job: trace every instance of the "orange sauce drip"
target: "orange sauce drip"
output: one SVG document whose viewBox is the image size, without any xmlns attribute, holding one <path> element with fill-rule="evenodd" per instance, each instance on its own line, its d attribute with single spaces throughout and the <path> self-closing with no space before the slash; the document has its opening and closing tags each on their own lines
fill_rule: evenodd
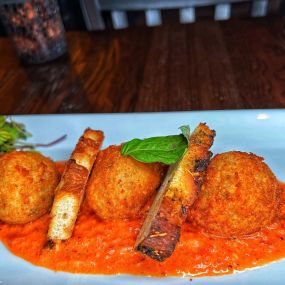
<svg viewBox="0 0 285 285">
<path fill-rule="evenodd" d="M 164 262 L 158 262 L 134 251 L 133 246 L 143 220 L 124 221 L 126 220 L 103 222 L 99 220 L 84 201 L 72 238 L 52 248 L 44 247 L 46 243 L 46 235 L 50 217 L 46 215 L 35 221 L 24 225 L 14 225 L 0 224 L 0 238 L 6 247 L 14 254 L 36 265 L 45 267 L 58 271 L 64 271 L 76 273 L 107 274 L 125 273 L 139 275 L 162 276 L 201 275 L 214 275 L 231 273 L 235 270 L 241 270 L 265 264 L 285 257 L 285 220 L 281 220 L 270 227 L 259 232 L 255 236 L 239 239 L 225 239 L 209 237 L 199 230 L 186 223 L 182 226 L 181 238 L 173 255 Z M 283 183 L 281 188 L 285 191 L 285 187 Z"/>
</svg>

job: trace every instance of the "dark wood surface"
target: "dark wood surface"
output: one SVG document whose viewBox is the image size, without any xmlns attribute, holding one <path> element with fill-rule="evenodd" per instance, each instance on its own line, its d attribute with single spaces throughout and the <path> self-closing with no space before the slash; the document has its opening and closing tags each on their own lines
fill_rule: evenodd
<svg viewBox="0 0 285 285">
<path fill-rule="evenodd" d="M 175 21 L 156 28 L 141 27 L 118 31 L 86 32 L 69 32 L 67 36 L 70 56 L 41 66 L 22 67 L 10 42 L 5 38 L 0 38 L 0 114 L 72 113 L 85 112 L 122 112 L 165 111 L 256 108 L 285 108 L 285 25 L 284 18 L 275 16 L 261 19 L 236 19 L 226 22 L 202 21 L 189 25 L 180 25 Z"/>
</svg>

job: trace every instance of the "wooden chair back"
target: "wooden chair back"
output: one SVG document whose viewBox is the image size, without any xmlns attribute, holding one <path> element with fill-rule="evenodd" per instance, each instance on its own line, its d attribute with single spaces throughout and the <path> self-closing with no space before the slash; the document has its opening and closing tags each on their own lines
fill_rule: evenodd
<svg viewBox="0 0 285 285">
<path fill-rule="evenodd" d="M 109 11 L 111 14 L 112 23 L 114 28 L 117 29 L 127 28 L 129 26 L 127 14 L 127 11 L 144 11 L 145 15 L 145 21 L 147 26 L 156 26 L 162 24 L 162 20 L 161 11 L 167 9 L 179 9 L 179 18 L 181 23 L 191 23 L 196 21 L 196 8 L 204 6 L 214 6 L 214 20 L 226 20 L 230 19 L 231 15 L 232 4 L 237 3 L 250 2 L 251 6 L 251 17 L 259 17 L 267 15 L 270 0 L 80 0 L 82 10 L 86 26 L 88 30 L 100 30 L 105 29 L 105 24 L 102 15 L 102 11 Z"/>
</svg>

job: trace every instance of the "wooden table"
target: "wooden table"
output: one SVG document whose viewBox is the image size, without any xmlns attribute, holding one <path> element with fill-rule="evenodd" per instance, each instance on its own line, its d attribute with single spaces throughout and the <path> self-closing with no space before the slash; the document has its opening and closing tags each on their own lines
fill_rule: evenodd
<svg viewBox="0 0 285 285">
<path fill-rule="evenodd" d="M 41 66 L 22 67 L 8 39 L 0 38 L 0 114 L 68 113 L 87 112 L 127 112 L 197 110 L 255 108 L 285 108 L 285 25 L 284 18 L 275 16 L 269 18 L 233 20 L 225 22 L 201 21 L 187 26 L 173 23 L 154 28 L 141 27 L 118 31 L 86 32 L 69 32 L 67 36 L 69 47 L 69 57 Z"/>
</svg>

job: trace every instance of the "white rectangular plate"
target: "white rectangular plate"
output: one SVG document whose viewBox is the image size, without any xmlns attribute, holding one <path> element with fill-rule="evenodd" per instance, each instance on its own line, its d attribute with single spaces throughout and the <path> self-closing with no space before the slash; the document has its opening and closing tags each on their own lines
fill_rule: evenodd
<svg viewBox="0 0 285 285">
<path fill-rule="evenodd" d="M 118 144 L 136 137 L 141 138 L 179 133 L 178 126 L 189 124 L 192 131 L 199 122 L 206 122 L 211 128 L 216 130 L 217 134 L 212 151 L 216 153 L 232 150 L 238 150 L 252 152 L 264 157 L 266 162 L 272 169 L 280 181 L 285 181 L 285 110 L 240 110 L 236 111 L 179 112 L 161 113 L 107 114 L 61 115 L 13 116 L 16 120 L 24 123 L 33 136 L 30 142 L 48 142 L 59 137 L 64 134 L 68 135 L 67 139 L 60 144 L 48 149 L 38 149 L 44 154 L 51 157 L 55 160 L 63 160 L 68 158 L 77 140 L 86 127 L 103 130 L 106 136 L 104 147 L 113 144 Z M 95 275 L 73 274 L 52 271 L 44 268 L 34 266 L 12 254 L 0 243 L 0 285 L 71 285 L 92 284 L 96 285 L 111 284 L 200 284 L 222 284 L 268 284 L 285 285 L 285 260 L 272 263 L 262 267 L 230 275 L 214 277 L 193 278 L 191 282 L 189 277 L 185 278 L 152 278 L 140 276 L 120 275 Z"/>
</svg>

